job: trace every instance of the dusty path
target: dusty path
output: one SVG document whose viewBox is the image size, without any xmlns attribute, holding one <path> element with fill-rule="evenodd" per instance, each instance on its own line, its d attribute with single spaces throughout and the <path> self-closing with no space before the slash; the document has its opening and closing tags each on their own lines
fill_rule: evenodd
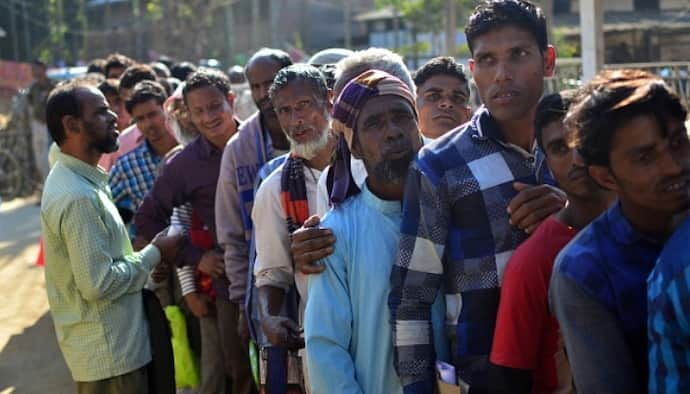
<svg viewBox="0 0 690 394">
<path fill-rule="evenodd" d="M 58 348 L 46 297 L 43 269 L 34 265 L 38 250 L 38 242 L 40 231 L 39 209 L 34 199 L 3 202 L 0 206 L 0 292 L 2 296 L 0 304 L 0 394 L 21 393 L 74 393 L 75 389 L 64 361 Z"/>
</svg>

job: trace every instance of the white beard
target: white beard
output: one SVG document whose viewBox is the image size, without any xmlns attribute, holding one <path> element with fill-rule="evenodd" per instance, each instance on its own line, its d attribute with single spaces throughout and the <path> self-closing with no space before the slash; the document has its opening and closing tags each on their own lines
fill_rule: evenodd
<svg viewBox="0 0 690 394">
<path fill-rule="evenodd" d="M 318 138 L 304 143 L 299 143 L 286 133 L 287 139 L 289 140 L 291 147 L 291 152 L 297 155 L 297 156 L 306 160 L 311 160 L 329 143 L 330 137 L 330 127 L 325 127 Z"/>
</svg>

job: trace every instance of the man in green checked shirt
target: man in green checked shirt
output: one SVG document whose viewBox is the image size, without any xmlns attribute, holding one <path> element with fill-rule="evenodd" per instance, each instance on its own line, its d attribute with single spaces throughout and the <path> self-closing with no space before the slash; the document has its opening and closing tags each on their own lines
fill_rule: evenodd
<svg viewBox="0 0 690 394">
<path fill-rule="evenodd" d="M 117 147 L 116 115 L 111 111 L 105 98 L 96 88 L 80 82 L 70 82 L 53 90 L 49 95 L 46 110 L 48 130 L 60 148 L 55 165 L 47 178 L 41 204 L 41 218 L 46 260 L 45 272 L 48 297 L 59 346 L 76 383 L 78 393 L 149 393 L 146 366 L 151 360 L 150 340 L 142 300 L 142 290 L 153 268 L 163 271 L 176 256 L 179 238 L 160 235 L 138 253 L 133 251 L 126 229 L 111 198 L 107 174 L 97 164 L 102 154 L 115 151 Z"/>
</svg>

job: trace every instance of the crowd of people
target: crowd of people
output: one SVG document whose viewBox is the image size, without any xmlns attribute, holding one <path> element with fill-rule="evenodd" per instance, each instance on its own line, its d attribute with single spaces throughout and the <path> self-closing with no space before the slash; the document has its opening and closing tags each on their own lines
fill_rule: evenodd
<svg viewBox="0 0 690 394">
<path fill-rule="evenodd" d="M 690 391 L 690 228 L 690 140 L 685 124 L 688 109 L 660 77 L 640 70 L 604 70 L 579 89 L 544 95 L 544 79 L 555 74 L 556 49 L 549 44 L 543 11 L 526 0 L 488 0 L 476 6 L 464 28 L 471 54 L 468 72 L 451 57 L 437 57 L 411 73 L 399 55 L 386 49 L 327 49 L 296 65 L 281 49 L 260 49 L 231 78 L 221 71 L 178 62 L 169 69 L 164 63 L 140 64 L 118 53 L 92 65 L 88 74 L 57 85 L 46 98 L 45 119 L 51 140 L 51 168 L 42 193 L 41 210 L 47 292 L 59 345 L 80 393 L 174 393 L 174 358 L 160 305 L 179 304 L 188 312 L 191 342 L 200 356 L 200 394 L 215 393 L 677 393 Z M 256 110 L 239 114 L 236 84 L 246 83 Z M 469 74 L 483 105 L 470 109 Z M 252 375 L 252 344 L 258 344 L 258 380 Z"/>
</svg>

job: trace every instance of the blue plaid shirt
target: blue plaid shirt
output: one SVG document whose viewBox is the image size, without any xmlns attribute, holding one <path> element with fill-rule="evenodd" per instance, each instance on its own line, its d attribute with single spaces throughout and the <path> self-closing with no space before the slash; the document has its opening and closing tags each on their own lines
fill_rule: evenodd
<svg viewBox="0 0 690 394">
<path fill-rule="evenodd" d="M 487 109 L 480 107 L 470 122 L 422 149 L 410 171 L 405 192 L 399 251 L 391 275 L 392 287 L 389 299 L 394 336 L 396 367 L 406 393 L 429 393 L 433 391 L 435 357 L 430 322 L 430 309 L 437 291 L 441 288 L 446 298 L 446 324 L 450 332 L 451 354 L 458 376 L 480 391 L 487 387 L 487 371 L 499 300 L 501 276 L 506 263 L 514 251 L 527 236 L 524 232 L 510 225 L 506 208 L 517 193 L 512 184 L 517 181 L 534 184 L 544 177 L 537 176 L 541 155 L 536 149 L 531 153 L 504 141 L 501 131 Z"/>
<path fill-rule="evenodd" d="M 120 209 L 128 210 L 135 213 L 143 201 L 146 195 L 153 185 L 158 172 L 158 167 L 161 159 L 152 149 L 148 141 L 144 141 L 136 148 L 119 158 L 111 169 L 109 179 L 109 185 L 111 189 L 114 204 Z"/>
<path fill-rule="evenodd" d="M 568 354 L 577 390 L 587 392 L 595 392 L 599 388 L 611 385 L 611 375 L 623 376 L 643 393 L 648 377 L 647 348 L 647 279 L 655 264 L 663 246 L 663 242 L 646 237 L 634 228 L 624 215 L 620 203 L 617 202 L 582 231 L 557 257 L 551 284 L 551 303 L 560 325 L 566 348 L 579 348 L 593 342 L 589 338 L 591 331 L 586 327 L 593 327 L 599 322 L 590 322 L 587 316 L 579 314 L 563 315 L 568 311 L 558 305 L 570 304 L 571 300 L 554 293 L 554 281 L 563 278 L 574 284 L 582 293 L 596 304 L 602 306 L 617 323 L 615 332 L 605 332 L 597 326 L 597 338 L 623 337 L 627 354 L 602 344 L 586 351 L 573 351 Z M 621 368 L 630 368 L 625 372 L 610 375 L 604 364 L 592 367 L 593 360 L 604 360 L 608 358 L 621 372 Z"/>
<path fill-rule="evenodd" d="M 690 216 L 675 233 L 665 246 L 653 271 L 648 280 L 648 300 L 649 318 L 648 322 L 649 354 L 649 393 L 685 393 L 690 392 L 690 228 Z"/>
</svg>

